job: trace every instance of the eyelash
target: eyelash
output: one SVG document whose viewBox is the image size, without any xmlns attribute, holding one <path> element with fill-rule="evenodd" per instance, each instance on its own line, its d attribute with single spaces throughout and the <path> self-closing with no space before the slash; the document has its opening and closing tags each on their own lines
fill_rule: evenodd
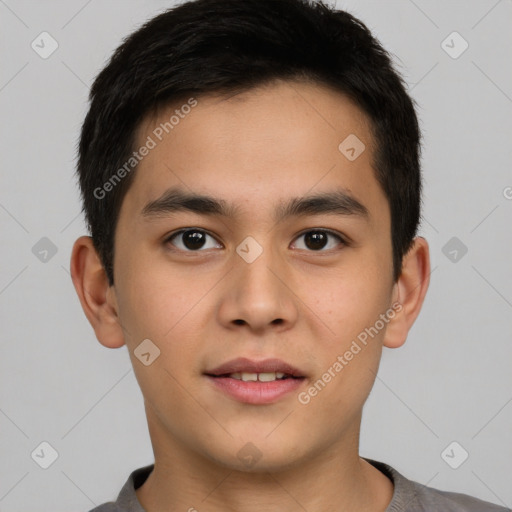
<svg viewBox="0 0 512 512">
<path fill-rule="evenodd" d="M 299 234 L 294 240 L 295 240 L 309 233 L 321 233 L 329 235 L 339 241 L 342 246 L 349 246 L 349 242 L 336 232 L 326 229 L 319 228 L 315 229 L 309 229 Z M 214 239 L 218 243 L 220 244 L 215 237 L 203 229 L 197 228 L 186 228 L 175 232 L 168 236 L 164 241 L 165 245 L 172 244 L 172 240 L 187 232 L 199 232 L 207 235 Z M 189 250 L 191 249 L 186 250 L 174 247 L 171 249 L 179 252 L 194 253 L 203 252 L 208 249 Z M 318 250 L 307 250 L 307 252 L 318 253 L 335 251 L 340 249 L 330 249 L 324 250 L 323 248 Z"/>
</svg>

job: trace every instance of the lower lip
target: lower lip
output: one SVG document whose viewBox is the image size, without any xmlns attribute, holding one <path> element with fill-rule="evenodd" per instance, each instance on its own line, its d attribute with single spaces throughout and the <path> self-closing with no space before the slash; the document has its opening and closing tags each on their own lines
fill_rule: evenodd
<svg viewBox="0 0 512 512">
<path fill-rule="evenodd" d="M 250 404 L 267 404 L 274 403 L 286 395 L 295 391 L 303 384 L 305 378 L 291 378 L 276 380 L 268 382 L 252 381 L 244 381 L 228 377 L 212 377 L 207 375 L 207 377 L 214 386 L 238 401 Z"/>
</svg>

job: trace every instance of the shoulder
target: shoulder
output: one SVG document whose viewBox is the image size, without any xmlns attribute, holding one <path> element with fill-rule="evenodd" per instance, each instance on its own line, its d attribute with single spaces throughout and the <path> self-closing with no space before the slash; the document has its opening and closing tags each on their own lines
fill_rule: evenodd
<svg viewBox="0 0 512 512">
<path fill-rule="evenodd" d="M 89 511 L 90 512 L 145 512 L 138 500 L 135 490 L 139 488 L 145 481 L 153 469 L 155 464 L 151 464 L 135 470 L 131 473 L 121 490 L 115 502 L 111 501 L 103 504 Z"/>
<path fill-rule="evenodd" d="M 108 502 L 101 505 L 89 511 L 90 512 L 125 512 L 126 509 L 122 508 L 119 507 L 116 503 L 112 502 Z"/>
<path fill-rule="evenodd" d="M 365 460 L 381 471 L 393 482 L 394 488 L 392 500 L 385 512 L 508 512 L 512 512 L 511 509 L 488 502 L 479 499 L 465 494 L 438 490 L 408 479 L 392 467 L 385 463 L 366 458 Z"/>
<path fill-rule="evenodd" d="M 416 482 L 412 482 L 415 493 L 415 503 L 419 506 L 418 511 L 425 511 L 441 510 L 444 512 L 510 512 L 510 509 L 485 501 L 479 499 L 466 494 L 444 491 L 429 487 L 424 486 Z"/>
</svg>

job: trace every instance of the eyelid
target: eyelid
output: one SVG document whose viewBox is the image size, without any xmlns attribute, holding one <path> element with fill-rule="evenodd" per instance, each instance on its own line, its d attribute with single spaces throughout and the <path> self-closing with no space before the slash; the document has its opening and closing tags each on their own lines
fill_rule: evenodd
<svg viewBox="0 0 512 512">
<path fill-rule="evenodd" d="M 333 237 L 338 239 L 340 243 L 344 246 L 350 246 L 348 238 L 337 232 L 326 228 L 309 228 L 304 230 L 293 239 L 296 240 L 300 237 L 308 233 L 312 232 L 316 232 L 325 233 Z M 310 250 L 307 252 L 318 253 L 325 252 L 329 252 L 337 249 L 325 250 L 320 249 L 316 251 Z"/>
<path fill-rule="evenodd" d="M 169 244 L 174 245 L 171 242 L 173 238 L 177 237 L 182 234 L 189 231 L 198 232 L 204 233 L 214 239 L 217 244 L 223 245 L 217 238 L 217 237 L 212 234 L 207 230 L 203 228 L 198 228 L 191 226 L 192 227 L 182 228 L 173 232 L 164 238 L 164 244 Z M 198 252 L 204 252 L 209 249 L 199 249 L 194 251 L 192 250 L 184 250 L 177 247 L 173 246 L 174 250 L 181 252 L 195 253 Z"/>
<path fill-rule="evenodd" d="M 348 238 L 336 231 L 326 228 L 318 228 L 312 227 L 314 228 L 308 228 L 300 232 L 296 237 L 296 238 L 310 232 L 319 232 L 326 233 L 338 238 L 343 241 L 347 243 L 348 243 Z"/>
<path fill-rule="evenodd" d="M 308 233 L 315 232 L 325 233 L 335 238 L 344 246 L 350 245 L 348 239 L 344 236 L 337 232 L 326 228 L 313 228 L 315 227 L 305 229 L 295 236 L 294 241 Z M 179 236 L 179 235 L 189 231 L 195 231 L 203 233 L 214 239 L 219 245 L 223 246 L 223 244 L 211 233 L 203 228 L 198 228 L 191 226 L 193 227 L 182 228 L 173 232 L 164 238 L 164 244 L 170 243 L 172 239 Z M 187 250 L 180 249 L 174 246 L 174 249 L 181 252 L 187 252 L 192 253 L 199 252 L 203 252 L 209 249 Z M 329 252 L 337 249 L 323 250 L 321 249 L 316 251 L 312 250 L 306 251 L 311 253 Z"/>
</svg>

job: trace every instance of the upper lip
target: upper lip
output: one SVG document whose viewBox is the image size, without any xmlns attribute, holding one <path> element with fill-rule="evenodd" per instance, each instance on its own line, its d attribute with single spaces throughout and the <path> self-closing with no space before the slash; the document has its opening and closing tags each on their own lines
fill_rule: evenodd
<svg viewBox="0 0 512 512">
<path fill-rule="evenodd" d="M 264 373 L 279 372 L 291 375 L 295 377 L 305 377 L 304 373 L 300 370 L 285 362 L 279 359 L 268 359 L 257 361 L 241 357 L 226 362 L 211 370 L 206 371 L 205 374 L 210 375 L 217 376 L 234 373 L 241 373 L 245 372 L 250 373 Z"/>
</svg>

